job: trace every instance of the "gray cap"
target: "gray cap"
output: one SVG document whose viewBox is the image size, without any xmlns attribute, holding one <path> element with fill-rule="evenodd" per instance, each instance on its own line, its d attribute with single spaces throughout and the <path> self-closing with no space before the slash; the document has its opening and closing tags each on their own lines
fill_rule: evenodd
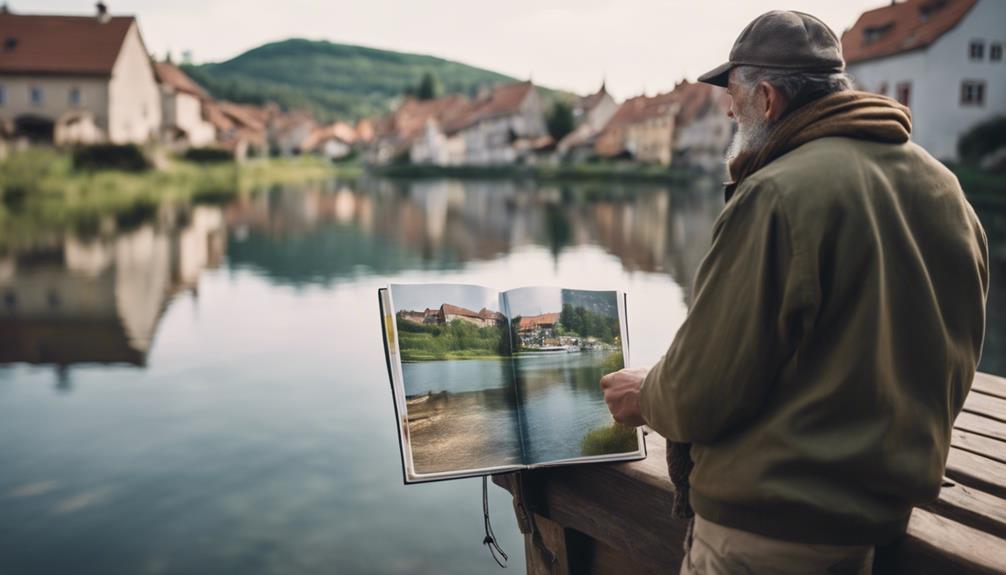
<svg viewBox="0 0 1006 575">
<path fill-rule="evenodd" d="M 796 71 L 819 72 L 842 72 L 845 68 L 840 39 L 825 23 L 813 16 L 802 12 L 777 10 L 768 12 L 754 19 L 741 33 L 735 42 L 729 56 L 729 61 L 697 78 L 701 82 L 726 87 L 731 69 L 736 66 L 746 65 Z"/>
</svg>

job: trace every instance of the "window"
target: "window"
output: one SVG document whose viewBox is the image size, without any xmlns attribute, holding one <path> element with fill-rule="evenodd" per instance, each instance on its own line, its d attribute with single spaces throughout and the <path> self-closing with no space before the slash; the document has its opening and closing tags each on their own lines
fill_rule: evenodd
<svg viewBox="0 0 1006 575">
<path fill-rule="evenodd" d="M 0 106 L 2 106 L 6 104 L 6 90 L 4 86 L 0 86 Z"/>
<path fill-rule="evenodd" d="M 991 44 L 989 57 L 990 61 L 1001 61 L 1003 56 L 1003 44 L 998 42 Z"/>
<path fill-rule="evenodd" d="M 978 40 L 972 40 L 969 45 L 969 59 L 974 60 L 981 61 L 984 57 L 984 41 Z"/>
<path fill-rule="evenodd" d="M 43 92 L 40 87 L 32 86 L 29 91 L 29 98 L 32 105 L 37 106 L 41 106 L 43 102 Z"/>
<path fill-rule="evenodd" d="M 887 81 L 882 81 L 884 82 L 881 82 L 877 91 L 877 93 L 884 96 L 888 95 L 889 86 Z"/>
<path fill-rule="evenodd" d="M 911 96 L 911 82 L 901 82 L 896 85 L 895 94 L 896 100 L 906 106 L 910 106 Z"/>
<path fill-rule="evenodd" d="M 78 106 L 82 104 L 82 97 L 81 90 L 77 87 L 75 87 L 70 89 L 69 96 L 69 100 L 70 104 L 74 106 Z"/>
<path fill-rule="evenodd" d="M 964 80 L 961 85 L 961 91 L 960 102 L 962 106 L 984 106 L 985 100 L 985 91 L 986 85 L 985 81 L 973 80 Z"/>
</svg>

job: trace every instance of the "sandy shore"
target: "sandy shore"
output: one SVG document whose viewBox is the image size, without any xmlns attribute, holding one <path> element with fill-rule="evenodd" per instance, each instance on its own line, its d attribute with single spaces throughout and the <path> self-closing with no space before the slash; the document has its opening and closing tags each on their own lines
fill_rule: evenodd
<svg viewBox="0 0 1006 575">
<path fill-rule="evenodd" d="M 521 464 L 519 437 L 511 401 L 507 396 L 509 389 L 492 389 L 474 392 L 425 394 L 407 399 L 408 427 L 414 463 L 417 473 L 428 473 Z"/>
</svg>

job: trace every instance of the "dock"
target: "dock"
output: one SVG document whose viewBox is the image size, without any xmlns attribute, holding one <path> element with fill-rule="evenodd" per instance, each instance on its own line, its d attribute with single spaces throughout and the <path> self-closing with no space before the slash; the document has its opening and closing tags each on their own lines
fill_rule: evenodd
<svg viewBox="0 0 1006 575">
<path fill-rule="evenodd" d="M 683 543 L 688 521 L 672 518 L 673 487 L 666 468 L 664 438 L 651 431 L 647 437 L 648 458 L 640 461 L 615 464 L 579 465 L 494 476 L 493 481 L 514 495 L 514 510 L 525 539 L 525 554 L 528 574 L 675 574 L 683 558 Z M 874 573 L 917 574 L 1006 574 L 1006 379 L 979 372 L 954 427 L 943 487 L 937 500 L 914 510 L 905 537 L 894 544 L 877 550 Z"/>
</svg>

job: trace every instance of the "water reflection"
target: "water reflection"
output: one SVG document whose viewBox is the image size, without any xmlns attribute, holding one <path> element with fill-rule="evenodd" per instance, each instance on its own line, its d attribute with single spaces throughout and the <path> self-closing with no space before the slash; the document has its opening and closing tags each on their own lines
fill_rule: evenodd
<svg viewBox="0 0 1006 575">
<path fill-rule="evenodd" d="M 365 181 L 267 189 L 219 206 L 164 206 L 118 218 L 86 235 L 59 230 L 33 244 L 0 249 L 0 488 L 0 572 L 67 573 L 211 572 L 216 573 L 496 573 L 481 544 L 481 499 L 477 480 L 403 487 L 398 442 L 376 311 L 376 289 L 384 284 L 421 281 L 470 282 L 506 288 L 538 284 L 627 290 L 632 366 L 653 362 L 666 347 L 683 317 L 692 277 L 706 250 L 721 200 L 713 183 L 688 186 L 536 185 L 527 182 Z M 992 243 L 992 289 L 983 370 L 1006 373 L 1006 284 L 995 280 L 1006 273 L 1006 212 L 984 207 L 979 211 Z M 521 541 L 506 494 L 491 489 L 494 525 L 507 551 L 519 556 Z M 534 372 L 522 373 L 522 393 L 549 395 L 550 389 Z M 72 395 L 53 393 L 52 385 L 75 388 Z M 465 390 L 458 401 L 433 408 L 464 407 Z"/>
<path fill-rule="evenodd" d="M 80 362 L 121 363 L 143 366 L 152 345 L 159 320 L 172 296 L 186 290 L 196 291 L 201 270 L 219 265 L 223 259 L 226 237 L 220 208 L 201 206 L 180 212 L 165 212 L 156 220 L 113 235 L 84 238 L 67 235 L 4 257 L 0 262 L 0 293 L 4 302 L 0 309 L 0 363 L 20 362 L 57 365 L 60 370 L 60 382 L 66 382 L 66 366 Z"/>
</svg>

